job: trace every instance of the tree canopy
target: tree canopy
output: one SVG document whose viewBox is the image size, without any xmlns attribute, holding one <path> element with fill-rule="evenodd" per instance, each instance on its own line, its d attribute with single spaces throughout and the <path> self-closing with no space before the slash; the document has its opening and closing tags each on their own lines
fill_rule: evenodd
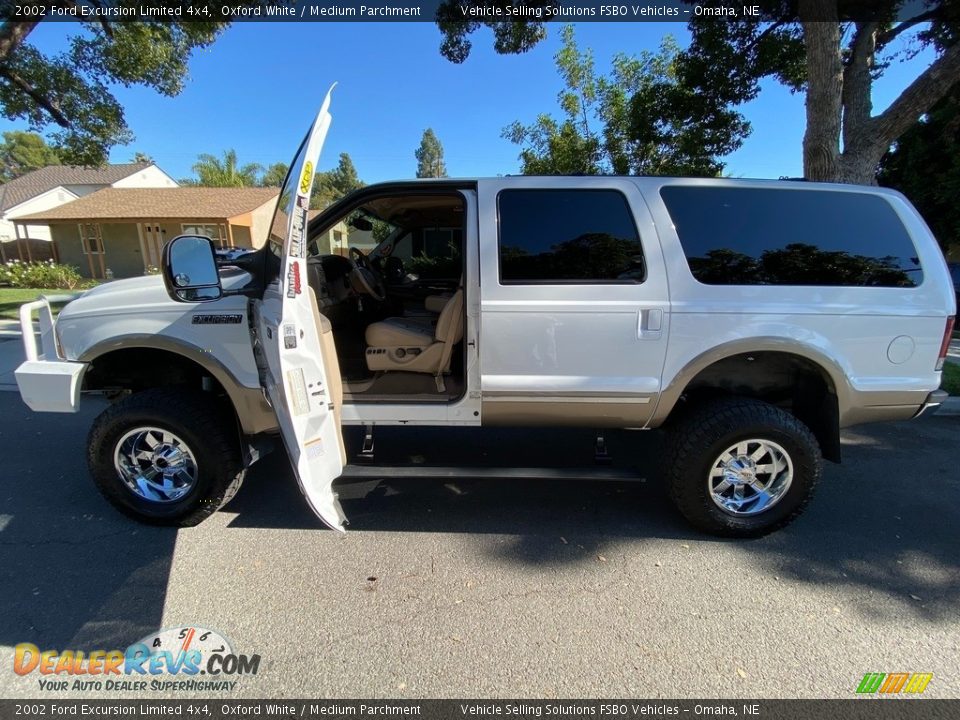
<svg viewBox="0 0 960 720">
<path fill-rule="evenodd" d="M 960 203 L 956 202 L 960 194 L 960 89 L 955 89 L 951 94 L 941 100 L 918 122 L 900 137 L 895 146 L 880 162 L 879 184 L 894 188 L 904 193 L 917 208 L 931 228 L 943 248 L 960 241 Z"/>
<path fill-rule="evenodd" d="M 0 145 L 0 183 L 6 182 L 29 172 L 46 166 L 60 163 L 59 153 L 55 149 L 48 146 L 41 136 L 31 132 L 15 131 L 3 132 L 3 141 Z"/>
<path fill-rule="evenodd" d="M 424 132 L 419 146 L 414 153 L 417 163 L 416 178 L 438 178 L 447 177 L 447 173 L 442 145 L 432 128 L 427 128 Z"/>
<path fill-rule="evenodd" d="M 206 153 L 198 156 L 198 160 L 191 168 L 198 176 L 197 185 L 209 187 L 247 187 L 257 185 L 258 176 L 263 169 L 258 163 L 250 163 L 243 165 L 239 165 L 236 150 L 230 149 L 224 151 L 221 158 Z"/>
<path fill-rule="evenodd" d="M 676 81 L 676 61 L 680 50 L 672 36 L 665 36 L 657 53 L 646 51 L 635 57 L 620 53 L 613 57 L 610 76 L 597 76 L 591 51 L 580 51 L 575 40 L 573 26 L 567 25 L 561 30 L 563 43 L 554 60 L 565 87 L 558 96 L 562 120 L 543 113 L 530 126 L 516 122 L 504 130 L 503 136 L 523 146 L 520 157 L 524 174 L 587 174 L 718 175 L 724 168 L 719 158 L 739 147 L 749 127 L 736 113 L 701 100 Z"/>
<path fill-rule="evenodd" d="M 278 162 L 270 165 L 265 169 L 258 182 L 259 185 L 265 187 L 281 187 L 289 169 L 289 164 L 282 162 Z"/>
<path fill-rule="evenodd" d="M 745 122 L 736 109 L 759 95 L 762 80 L 773 79 L 806 94 L 806 132 L 803 143 L 804 173 L 807 179 L 873 183 L 878 162 L 890 145 L 960 81 L 960 5 L 949 0 L 926 0 L 921 5 L 905 0 L 795 0 L 756 0 L 767 21 L 694 19 L 688 25 L 692 37 L 690 46 L 674 59 L 675 86 L 687 93 L 692 110 L 703 104 L 700 116 L 710 118 L 709 106 L 737 113 L 736 122 Z M 529 51 L 547 35 L 544 21 L 463 20 L 455 1 L 445 2 L 438 25 L 443 34 L 441 53 L 453 62 L 465 62 L 471 50 L 470 36 L 484 24 L 494 31 L 494 48 L 503 54 Z M 915 57 L 922 49 L 933 49 L 935 58 L 882 113 L 874 113 L 872 87 L 891 63 Z M 647 123 L 658 123 L 659 103 L 647 102 Z M 698 4 L 704 7 L 726 5 L 722 0 L 705 0 Z"/>
<path fill-rule="evenodd" d="M 311 201 L 311 207 L 318 208 L 324 208 L 348 194 L 364 186 L 348 153 L 340 153 L 338 164 L 334 169 L 316 174 Z"/>
<path fill-rule="evenodd" d="M 34 132 L 49 131 L 48 136 L 66 164 L 95 165 L 104 163 L 111 147 L 132 140 L 122 107 L 112 93 L 111 85 L 144 86 L 166 96 L 176 96 L 183 88 L 192 51 L 210 46 L 228 23 L 193 19 L 183 22 L 166 19 L 139 21 L 112 21 L 101 16 L 82 23 L 60 23 L 57 27 L 76 31 L 68 38 L 66 49 L 57 53 L 44 53 L 27 41 L 41 20 L 13 21 L 14 4 L 8 0 L 0 0 L 0 112 L 7 119 L 25 121 Z M 140 7 L 140 0 L 72 0 L 66 5 L 88 8 Z M 260 0 L 239 0 L 233 4 L 256 5 Z"/>
</svg>

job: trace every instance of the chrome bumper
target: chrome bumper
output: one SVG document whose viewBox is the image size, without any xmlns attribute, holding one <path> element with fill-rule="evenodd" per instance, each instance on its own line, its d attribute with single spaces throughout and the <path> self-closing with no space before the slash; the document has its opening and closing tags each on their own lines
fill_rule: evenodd
<svg viewBox="0 0 960 720">
<path fill-rule="evenodd" d="M 946 391 L 938 389 L 930 393 L 922 406 L 913 417 L 916 418 L 935 412 L 938 407 L 949 397 Z"/>
<path fill-rule="evenodd" d="M 21 306 L 19 316 L 26 360 L 14 372 L 22 400 L 33 410 L 40 412 L 77 412 L 79 408 L 82 377 L 88 364 L 67 361 L 63 359 L 58 349 L 55 333 L 55 323 L 49 302 L 65 302 L 73 299 L 73 295 L 43 296 L 37 300 Z M 39 341 L 35 334 L 32 320 L 34 311 L 38 312 L 40 331 Z"/>
</svg>

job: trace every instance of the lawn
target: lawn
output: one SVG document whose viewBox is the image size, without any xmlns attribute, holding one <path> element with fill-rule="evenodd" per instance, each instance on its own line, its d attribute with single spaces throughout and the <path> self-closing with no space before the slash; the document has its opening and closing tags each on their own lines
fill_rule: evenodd
<svg viewBox="0 0 960 720">
<path fill-rule="evenodd" d="M 952 362 L 945 362 L 943 369 L 942 380 L 942 388 L 948 392 L 952 396 L 960 396 L 960 365 Z"/>
<path fill-rule="evenodd" d="M 11 288 L 5 287 L 0 289 L 0 319 L 11 320 L 15 320 L 19 318 L 19 309 L 20 305 L 36 299 L 41 294 L 72 294 L 80 291 L 74 291 L 54 289 Z"/>
</svg>

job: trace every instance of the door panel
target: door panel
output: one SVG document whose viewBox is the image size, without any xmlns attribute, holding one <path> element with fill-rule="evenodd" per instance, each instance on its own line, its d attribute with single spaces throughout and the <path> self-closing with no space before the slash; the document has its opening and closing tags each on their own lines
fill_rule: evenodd
<svg viewBox="0 0 960 720">
<path fill-rule="evenodd" d="M 574 280 L 522 282 L 504 282 L 501 275 L 500 224 L 506 221 L 498 215 L 498 194 L 503 190 L 548 190 L 579 191 L 584 187 L 582 178 L 515 178 L 481 182 L 479 192 L 481 235 L 481 303 L 483 324 L 481 350 L 481 384 L 485 417 L 508 423 L 512 413 L 522 422 L 555 422 L 561 406 L 568 424 L 644 425 L 653 413 L 660 388 L 670 322 L 668 291 L 662 254 L 651 216 L 635 184 L 624 178 L 591 179 L 588 192 L 613 189 L 625 197 L 642 246 L 644 274 L 643 282 Z M 587 233 L 579 237 L 539 238 L 531 243 L 544 247 L 573 246 L 593 263 L 595 237 Z M 607 247 L 602 240 L 595 247 Z"/>
<path fill-rule="evenodd" d="M 272 227 L 286 227 L 282 246 L 280 275 L 266 289 L 262 299 L 253 301 L 257 347 L 261 366 L 261 381 L 278 418 L 283 440 L 302 491 L 314 512 L 331 528 L 342 531 L 346 521 L 331 484 L 341 474 L 345 461 L 340 424 L 340 405 L 342 401 L 339 368 L 332 345 L 331 326 L 318 312 L 315 297 L 307 282 L 305 230 L 313 181 L 323 143 L 331 121 L 329 110 L 332 87 L 291 167 L 283 188 Z"/>
</svg>

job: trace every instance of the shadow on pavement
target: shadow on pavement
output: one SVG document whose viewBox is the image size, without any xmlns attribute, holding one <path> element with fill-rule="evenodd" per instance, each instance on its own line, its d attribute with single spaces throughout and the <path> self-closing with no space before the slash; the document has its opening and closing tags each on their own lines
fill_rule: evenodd
<svg viewBox="0 0 960 720">
<path fill-rule="evenodd" d="M 32 413 L 15 393 L 0 393 L 0 412 L 4 419 L 0 439 L 4 452 L 3 480 L 0 489 L 0 595 L 4 600 L 0 620 L 0 644 L 35 643 L 42 649 L 76 647 L 92 649 L 123 648 L 160 627 L 177 530 L 145 527 L 119 514 L 100 497 L 86 471 L 85 432 L 101 407 L 89 402 L 79 416 Z"/>
<path fill-rule="evenodd" d="M 843 465 L 826 464 L 824 479 L 807 513 L 787 529 L 758 540 L 723 541 L 695 533 L 673 509 L 656 474 L 660 436 L 656 433 L 616 432 L 606 436 L 616 467 L 633 467 L 650 481 L 628 482 L 397 479 L 337 485 L 352 532 L 394 532 L 503 534 L 508 542 L 483 545 L 483 551 L 519 564 L 544 565 L 577 562 L 596 553 L 630 552 L 637 542 L 670 538 L 713 545 L 718 551 L 740 551 L 771 574 L 821 586 L 854 589 L 869 612 L 891 612 L 876 600 L 895 599 L 897 608 L 931 619 L 957 615 L 960 608 L 960 476 L 955 465 L 960 418 L 931 418 L 905 423 L 861 427 L 845 433 Z M 475 461 L 482 464 L 591 466 L 593 449 L 591 431 L 486 429 L 476 437 L 468 430 L 398 428 L 377 430 L 377 464 L 426 462 L 437 465 Z M 277 452 L 252 471 L 242 491 L 226 510 L 237 514 L 230 527 L 322 528 L 303 502 L 284 455 Z M 355 448 L 359 438 L 351 434 L 347 449 Z"/>
</svg>

